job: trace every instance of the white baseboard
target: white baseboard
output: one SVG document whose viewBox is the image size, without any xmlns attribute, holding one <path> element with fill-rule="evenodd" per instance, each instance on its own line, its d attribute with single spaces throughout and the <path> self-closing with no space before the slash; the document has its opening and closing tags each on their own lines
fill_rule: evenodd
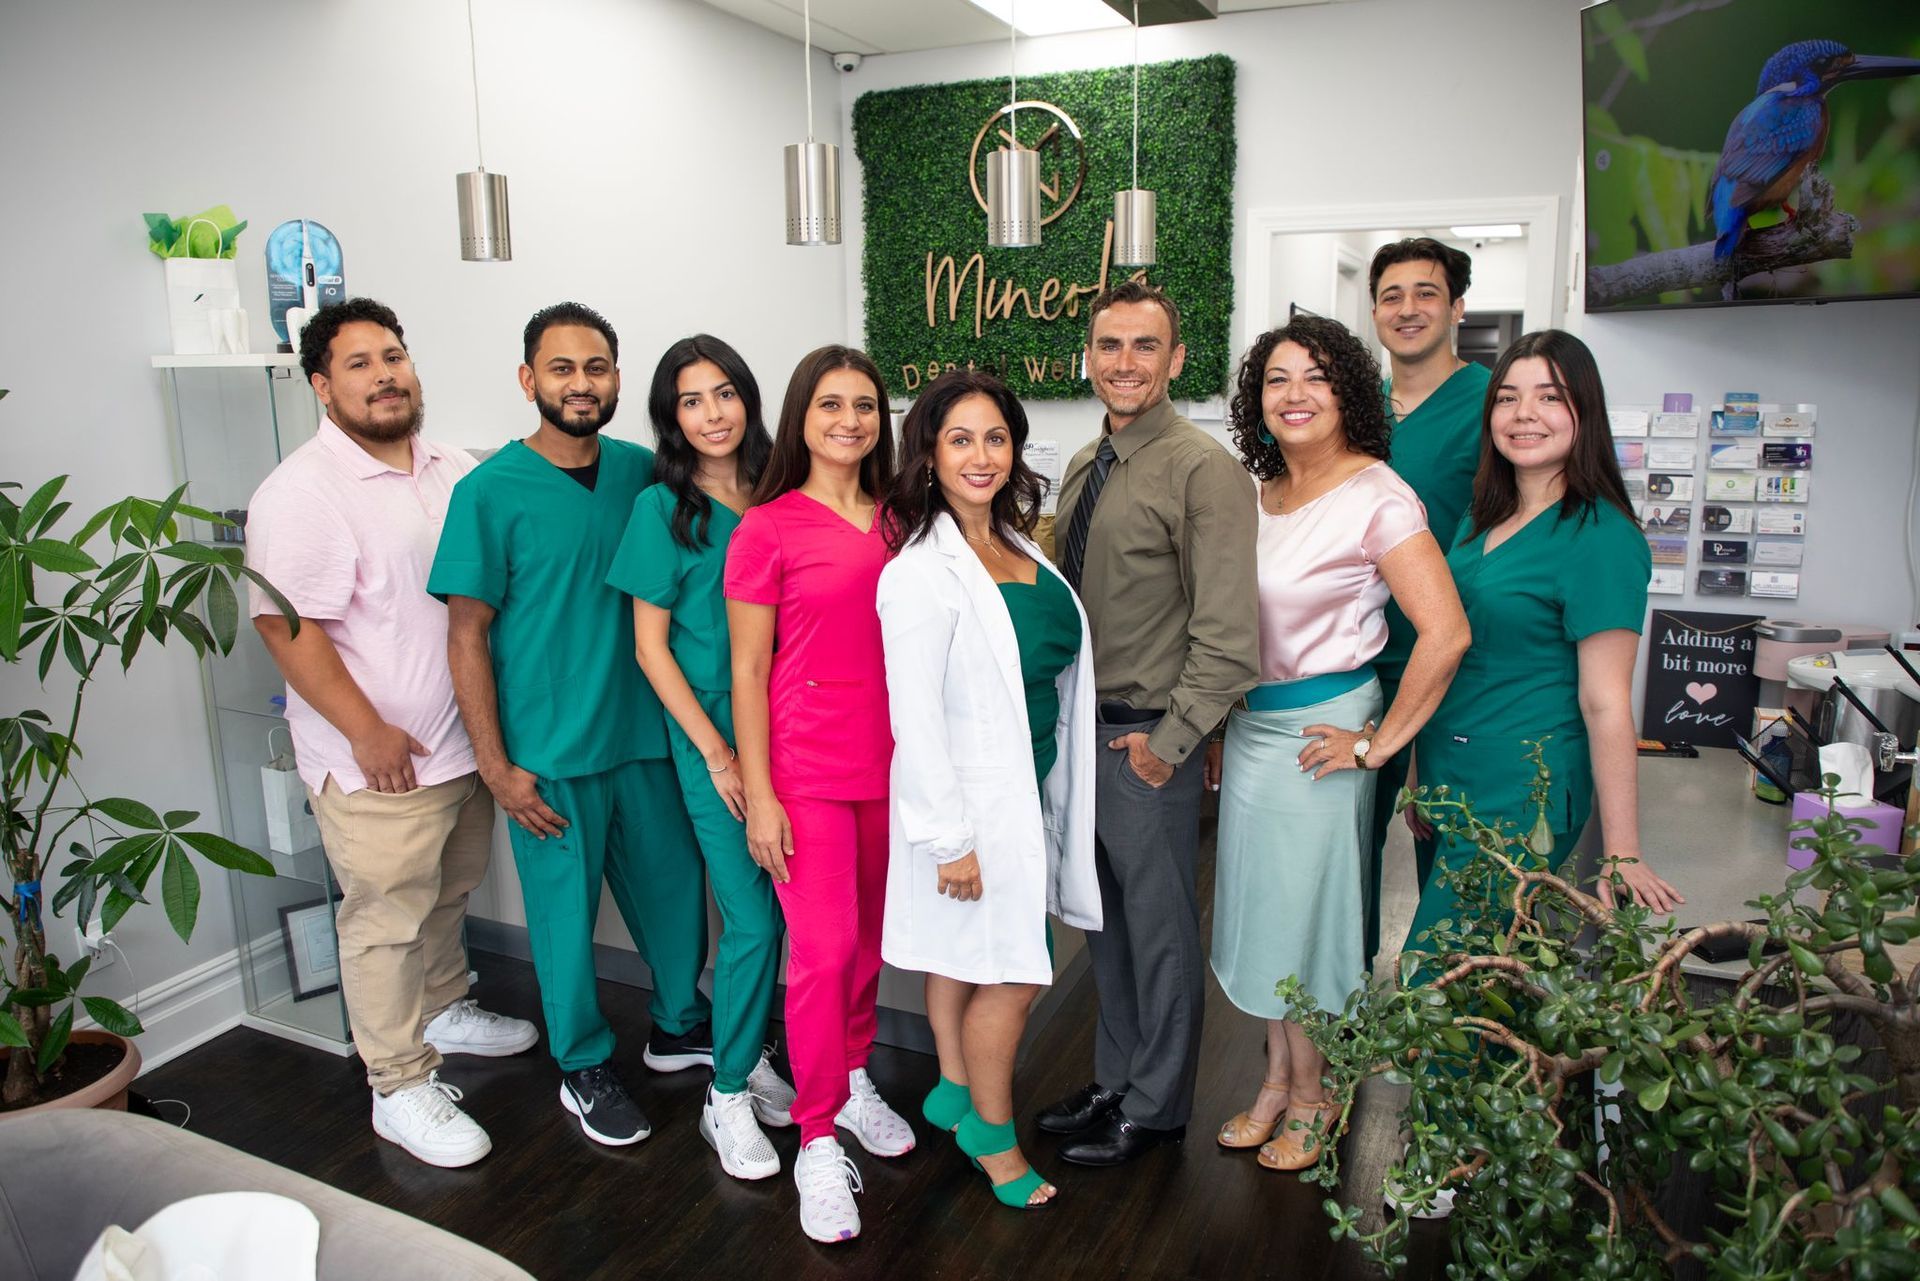
<svg viewBox="0 0 1920 1281">
<path fill-rule="evenodd" d="M 139 991 L 134 999 L 120 1002 L 135 1011 L 145 1030 L 136 1040 L 141 1054 L 143 1072 L 160 1066 L 239 1024 L 244 1013 L 244 996 L 239 965 L 239 952 L 236 948 Z M 78 1008 L 75 1028 L 96 1026 Z"/>
</svg>

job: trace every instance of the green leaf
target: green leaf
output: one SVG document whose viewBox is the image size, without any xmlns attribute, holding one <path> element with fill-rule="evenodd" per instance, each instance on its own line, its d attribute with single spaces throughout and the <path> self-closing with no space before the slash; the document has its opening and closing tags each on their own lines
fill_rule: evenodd
<svg viewBox="0 0 1920 1281">
<path fill-rule="evenodd" d="M 64 1051 L 70 1038 L 74 1014 L 72 1005 L 68 1004 L 53 1019 L 41 1044 L 37 1067 L 41 1076 L 49 1071 Z"/>
<path fill-rule="evenodd" d="M 67 480 L 64 474 L 46 482 L 21 506 L 18 519 L 18 531 L 23 536 L 33 531 L 50 507 Z"/>
<path fill-rule="evenodd" d="M 1656 1112 L 1661 1110 L 1667 1102 L 1672 1083 L 1672 1077 L 1666 1077 L 1652 1083 L 1639 1091 L 1637 1098 L 1640 1105 L 1644 1110 Z"/>
<path fill-rule="evenodd" d="M 51 572 L 75 574 L 88 572 L 99 568 L 98 563 L 92 556 L 72 544 L 62 540 L 49 538 L 37 538 L 20 545 L 21 551 L 34 564 Z"/>
<path fill-rule="evenodd" d="M 178 829 L 195 820 L 199 817 L 199 812 L 195 811 L 176 810 L 167 812 L 163 817 L 163 824 L 168 830 Z"/>
<path fill-rule="evenodd" d="M 238 604 L 232 584 L 224 575 L 216 574 L 209 581 L 206 594 L 207 622 L 219 649 L 223 654 L 230 651 L 237 633 L 238 619 Z"/>
<path fill-rule="evenodd" d="M 114 516 L 119 509 L 120 504 L 112 504 L 97 511 L 69 541 L 74 546 L 83 546 L 93 538 Z"/>
<path fill-rule="evenodd" d="M 162 902 L 170 923 L 183 942 L 190 942 L 197 915 L 201 891 L 199 877 L 180 844 L 169 841 L 162 873 Z"/>
<path fill-rule="evenodd" d="M 290 636 L 297 636 L 300 628 L 300 619 L 298 613 L 283 593 L 264 576 L 250 567 L 240 566 L 240 572 L 264 590 L 289 623 Z"/>
<path fill-rule="evenodd" d="M 209 861 L 228 869 L 256 875 L 272 876 L 276 873 L 273 865 L 259 854 L 224 837 L 208 832 L 181 832 L 179 837 Z"/>
<path fill-rule="evenodd" d="M 13 662 L 18 656 L 21 645 L 21 631 L 26 603 L 31 594 L 29 571 L 15 547 L 0 548 L 0 661 Z"/>
<path fill-rule="evenodd" d="M 90 808 L 125 826 L 149 831 L 160 830 L 165 826 L 152 808 L 140 802 L 126 798 L 110 797 L 92 802 Z"/>
<path fill-rule="evenodd" d="M 178 542 L 168 544 L 157 549 L 157 554 L 200 564 L 236 567 L 245 554 L 238 548 L 228 547 L 213 547 L 195 542 Z"/>
<path fill-rule="evenodd" d="M 87 996 L 80 999 L 89 1017 L 102 1029 L 120 1036 L 129 1037 L 140 1035 L 145 1029 L 135 1016 L 109 997 Z"/>
<path fill-rule="evenodd" d="M 16 1048 L 28 1048 L 29 1042 L 23 1027 L 14 1015 L 0 1008 L 0 1045 Z"/>
<path fill-rule="evenodd" d="M 124 890 L 116 887 L 107 896 L 100 913 L 100 922 L 102 933 L 111 932 L 136 902 L 141 901 L 137 895 L 130 895 Z"/>
</svg>

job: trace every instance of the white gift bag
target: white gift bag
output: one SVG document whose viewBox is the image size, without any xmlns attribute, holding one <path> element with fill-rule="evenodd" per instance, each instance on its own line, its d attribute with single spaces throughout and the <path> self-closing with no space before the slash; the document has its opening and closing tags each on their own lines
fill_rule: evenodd
<svg viewBox="0 0 1920 1281">
<path fill-rule="evenodd" d="M 173 350 L 174 354 L 213 354 L 219 349 L 220 329 L 217 312 L 241 307 L 236 259 L 168 258 L 163 261 Z M 214 226 L 206 219 L 194 219 L 182 233 L 188 235 L 196 222 Z"/>
<path fill-rule="evenodd" d="M 296 769 L 293 753 L 290 747 L 285 753 L 275 756 L 261 769 L 264 804 L 270 850 L 289 857 L 320 844 L 319 824 L 312 811 L 305 787 Z M 272 731 L 268 735 L 270 752 Z"/>
</svg>

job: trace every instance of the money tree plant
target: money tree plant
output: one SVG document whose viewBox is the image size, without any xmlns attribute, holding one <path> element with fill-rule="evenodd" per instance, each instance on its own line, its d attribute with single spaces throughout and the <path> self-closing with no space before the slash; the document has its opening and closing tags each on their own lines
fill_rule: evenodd
<svg viewBox="0 0 1920 1281">
<path fill-rule="evenodd" d="M 83 708 L 102 668 L 128 668 L 143 648 L 183 641 L 199 655 L 231 652 L 241 616 L 236 588 L 243 576 L 261 585 L 296 628 L 298 620 L 281 594 L 245 564 L 241 548 L 200 542 L 182 533 L 185 517 L 222 525 L 222 517 L 183 503 L 184 486 L 160 501 L 127 496 L 91 515 L 68 537 L 57 532 L 71 506 L 59 498 L 68 478 L 61 476 L 42 484 L 21 502 L 17 483 L 0 484 L 0 657 L 9 667 L 33 669 L 58 718 L 39 708 L 0 709 L 0 853 L 7 873 L 0 900 L 13 945 L 0 966 L 0 1046 L 9 1047 L 0 1105 L 18 1108 L 63 1092 L 57 1077 L 79 1005 L 98 1026 L 126 1037 L 142 1031 L 138 1018 L 113 999 L 81 993 L 91 961 L 83 956 L 66 963 L 48 940 L 47 919 L 70 910 L 77 926 L 95 919 L 109 931 L 137 904 L 146 903 L 155 880 L 165 918 L 183 941 L 191 937 L 202 894 L 196 858 L 222 868 L 271 876 L 268 860 L 215 832 L 199 829 L 197 811 L 158 808 L 125 796 L 96 795 L 78 772 Z M 155 754 L 179 750 L 165 730 L 120 725 L 105 732 L 135 735 Z"/>
<path fill-rule="evenodd" d="M 1914 1278 L 1920 1251 L 1920 1018 L 1914 1005 L 1920 965 L 1903 973 L 1888 950 L 1919 936 L 1920 855 L 1896 861 L 1858 843 L 1859 821 L 1834 813 L 1795 827 L 1812 864 L 1786 877 L 1783 891 L 1750 902 L 1758 921 L 1723 921 L 1682 930 L 1619 894 L 1613 907 L 1554 870 L 1545 812 L 1547 774 L 1536 745 L 1535 821 L 1529 830 L 1479 818 L 1468 798 L 1426 788 L 1400 794 L 1400 807 L 1417 802 L 1442 834 L 1475 846 L 1480 857 L 1453 879 L 1463 910 L 1434 928 L 1424 951 L 1404 952 L 1394 979 L 1355 993 L 1340 1012 L 1320 1011 L 1292 979 L 1279 984 L 1328 1060 L 1332 1095 L 1349 1104 L 1362 1081 L 1377 1074 L 1408 1087 L 1407 1150 L 1385 1181 L 1404 1206 L 1427 1208 L 1445 1188 L 1457 1197 L 1450 1224 L 1453 1278 L 1671 1278 L 1680 1267 L 1713 1278 Z M 1405 1268 L 1408 1219 L 1391 1213 L 1381 1226 L 1370 1197 L 1359 1207 L 1325 1201 L 1335 1239 L 1351 1239 L 1389 1273 Z M 1729 988 L 1706 999 L 1689 989 L 1681 964 L 1700 948 L 1731 943 L 1746 963 Z M 1675 1183 L 1704 1180 L 1711 1191 L 1699 1223 L 1674 1221 Z M 1332 1191 L 1340 1177 L 1337 1142 L 1325 1142 L 1307 1177 Z M 1877 1051 L 1835 1031 L 1840 1015 L 1859 1016 L 1877 1035 Z"/>
</svg>

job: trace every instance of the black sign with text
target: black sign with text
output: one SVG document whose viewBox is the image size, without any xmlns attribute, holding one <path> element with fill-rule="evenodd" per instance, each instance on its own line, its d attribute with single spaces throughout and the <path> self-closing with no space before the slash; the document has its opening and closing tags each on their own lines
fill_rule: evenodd
<svg viewBox="0 0 1920 1281">
<path fill-rule="evenodd" d="M 1754 674 L 1755 626 L 1763 616 L 1656 610 L 1651 615 L 1651 634 L 1642 721 L 1643 736 L 1704 746 L 1732 747 L 1734 734 L 1748 735 L 1758 695 L 1758 677 Z"/>
</svg>

